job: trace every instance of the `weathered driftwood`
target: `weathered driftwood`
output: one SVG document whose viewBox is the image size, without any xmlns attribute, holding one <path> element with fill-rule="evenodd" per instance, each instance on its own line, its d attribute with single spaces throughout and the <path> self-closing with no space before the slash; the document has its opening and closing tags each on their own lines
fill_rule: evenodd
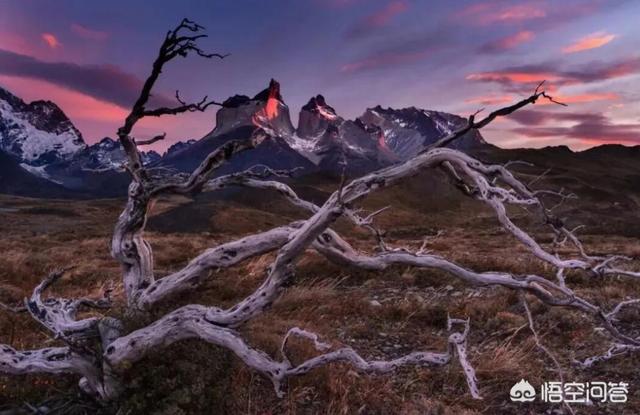
<svg viewBox="0 0 640 415">
<path fill-rule="evenodd" d="M 124 387 L 119 381 L 119 375 L 154 350 L 182 340 L 195 338 L 229 349 L 248 366 L 270 379 L 280 396 L 285 378 L 305 374 L 320 366 L 336 362 L 345 363 L 364 373 L 387 373 L 403 365 L 439 366 L 449 363 L 455 355 L 461 364 L 472 398 L 480 398 L 475 372 L 469 360 L 466 344 L 470 325 L 469 320 L 449 319 L 448 349 L 440 352 L 415 352 L 390 360 L 367 360 L 350 347 L 333 347 L 320 341 L 317 334 L 294 326 L 284 337 L 279 360 L 248 345 L 236 329 L 268 309 L 295 280 L 295 264 L 308 249 L 313 249 L 334 263 L 369 270 L 381 270 L 396 264 L 437 270 L 473 286 L 502 287 L 520 292 L 536 345 L 555 361 L 554 356 L 541 344 L 524 294 L 529 294 L 547 305 L 571 308 L 588 315 L 610 335 L 613 345 L 606 354 L 586 359 L 581 365 L 585 367 L 640 348 L 640 339 L 619 329 L 617 316 L 623 308 L 636 305 L 639 300 L 623 301 L 608 312 L 578 295 L 567 286 L 563 276 L 566 270 L 586 271 L 595 276 L 614 275 L 640 277 L 640 273 L 616 267 L 629 258 L 614 256 L 589 256 L 577 237 L 542 203 L 541 196 L 554 196 L 562 201 L 572 196 L 560 192 L 534 191 L 514 176 L 505 166 L 485 164 L 461 152 L 444 147 L 473 129 L 483 128 L 498 117 L 507 115 L 540 99 L 554 100 L 538 87 L 529 98 L 493 112 L 478 122 L 472 114 L 466 125 L 405 162 L 382 169 L 341 185 L 321 206 L 302 199 L 287 185 L 272 178 L 289 174 L 260 166 L 238 173 L 213 178 L 215 171 L 235 154 L 251 149 L 269 137 L 270 125 L 259 126 L 251 137 L 226 143 L 212 153 L 188 176 L 143 166 L 138 147 L 165 138 L 161 134 L 149 140 L 137 140 L 131 135 L 136 123 L 144 117 L 168 115 L 204 110 L 219 103 L 205 99 L 189 105 L 176 94 L 179 106 L 147 109 L 149 98 L 164 65 L 176 57 L 193 53 L 208 58 L 225 56 L 205 53 L 194 43 L 204 35 L 200 26 L 186 19 L 166 36 L 149 76 L 117 136 L 127 156 L 126 167 L 132 178 L 125 207 L 117 221 L 111 243 L 112 257 L 121 264 L 123 289 L 127 308 L 132 313 L 145 312 L 174 295 L 196 289 L 216 269 L 231 267 L 256 256 L 277 251 L 275 259 L 267 269 L 264 281 L 252 294 L 228 309 L 194 304 L 175 309 L 148 326 L 126 333 L 118 319 L 111 317 L 76 318 L 80 307 L 106 308 L 110 306 L 109 289 L 101 300 L 43 298 L 44 291 L 62 276 L 62 271 L 54 272 L 35 288 L 24 309 L 1 305 L 8 311 L 26 311 L 66 346 L 19 351 L 7 345 L 0 345 L 0 371 L 8 374 L 41 373 L 74 373 L 81 376 L 80 385 L 84 391 L 104 400 L 116 399 Z M 415 252 L 407 248 L 389 248 L 372 219 L 383 210 L 362 217 L 355 205 L 372 192 L 395 184 L 425 169 L 442 169 L 463 193 L 488 205 L 501 225 L 533 255 L 556 269 L 557 283 L 540 275 L 519 275 L 503 272 L 477 272 L 421 249 Z M 229 186 L 273 189 L 294 205 L 308 211 L 308 218 L 207 249 L 178 271 L 158 279 L 154 273 L 152 247 L 144 238 L 145 223 L 153 201 L 160 196 L 174 194 L 190 195 L 205 191 L 215 191 Z M 523 205 L 535 208 L 561 241 L 568 241 L 575 247 L 576 256 L 564 258 L 547 250 L 530 235 L 513 223 L 506 209 L 507 205 Z M 379 245 L 374 255 L 358 251 L 330 227 L 341 215 L 371 231 Z M 312 341 L 319 354 L 296 365 L 287 357 L 287 342 L 292 335 Z M 454 331 L 453 327 L 462 324 L 463 331 Z"/>
</svg>

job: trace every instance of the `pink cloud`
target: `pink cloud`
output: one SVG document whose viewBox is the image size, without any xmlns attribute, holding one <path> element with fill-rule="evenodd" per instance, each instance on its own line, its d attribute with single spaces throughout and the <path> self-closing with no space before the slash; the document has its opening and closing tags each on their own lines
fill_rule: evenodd
<svg viewBox="0 0 640 415">
<path fill-rule="evenodd" d="M 368 58 L 343 65 L 340 70 L 341 72 L 352 73 L 373 69 L 401 64 L 416 62 L 425 58 L 429 53 L 429 51 L 417 51 L 419 52 L 395 53 L 389 53 L 372 56 Z"/>
<path fill-rule="evenodd" d="M 409 4 L 407 0 L 393 0 L 389 2 L 382 8 L 366 16 L 352 27 L 347 33 L 347 38 L 356 38 L 365 35 L 390 24 L 393 19 L 399 15 L 405 12 L 409 9 Z"/>
<path fill-rule="evenodd" d="M 45 81 L 12 76 L 0 75 L 0 85 L 27 102 L 44 99 L 51 100 L 60 107 L 82 133 L 84 138 L 89 144 L 94 143 L 106 136 L 115 137 L 117 129 L 121 126 L 129 112 L 129 108 L 101 100 L 91 96 Z M 163 151 L 176 141 L 194 138 L 201 138 L 213 128 L 212 111 L 203 113 L 189 113 L 176 116 L 156 117 L 146 118 L 141 121 L 134 132 L 135 136 L 142 139 L 149 138 L 163 132 L 167 132 L 167 139 L 159 142 L 150 147 L 158 151 Z"/>
<path fill-rule="evenodd" d="M 523 72 L 515 71 L 492 71 L 488 72 L 474 73 L 467 75 L 466 80 L 490 82 L 525 84 L 538 83 L 544 81 L 552 81 L 560 79 L 560 76 L 552 72 L 529 72 L 521 71 Z"/>
<path fill-rule="evenodd" d="M 492 42 L 485 44 L 481 49 L 486 52 L 499 52 L 515 48 L 520 45 L 529 42 L 533 40 L 536 35 L 531 31 L 524 30 L 508 36 L 504 37 Z"/>
<path fill-rule="evenodd" d="M 547 17 L 547 12 L 543 3 L 531 1 L 517 4 L 495 1 L 488 1 L 470 5 L 453 15 L 455 19 L 464 19 L 470 23 L 484 26 L 498 23 L 503 24 L 517 23 L 525 21 Z"/>
<path fill-rule="evenodd" d="M 567 139 L 579 140 L 584 143 L 591 142 L 595 145 L 607 143 L 640 144 L 640 124 L 628 123 L 615 123 L 608 117 L 601 113 L 593 113 L 587 112 L 583 113 L 528 110 L 523 110 L 512 114 L 509 118 L 524 126 L 511 129 L 512 132 L 529 137 L 531 139 L 543 139 L 563 137 Z"/>
<path fill-rule="evenodd" d="M 587 103 L 599 101 L 612 101 L 617 100 L 621 98 L 619 94 L 613 93 L 585 93 L 583 94 L 568 95 L 556 94 L 553 95 L 555 100 L 562 102 L 566 104 L 574 104 Z M 549 105 L 554 104 L 547 100 L 543 100 L 538 103 L 545 105 Z"/>
<path fill-rule="evenodd" d="M 18 54 L 0 49 L 0 73 L 6 75 L 37 79 L 56 84 L 118 105 L 129 106 L 138 96 L 143 81 L 136 76 L 126 72 L 114 65 L 84 65 L 71 62 L 50 62 L 38 59 L 31 56 Z M 152 98 L 155 105 L 170 105 L 175 103 L 175 99 L 157 92 Z"/>
<path fill-rule="evenodd" d="M 369 25 L 376 27 L 381 27 L 389 24 L 392 19 L 398 15 L 408 10 L 409 6 L 408 2 L 404 0 L 395 0 L 388 3 L 385 7 L 374 13 L 368 16 L 365 20 Z"/>
<path fill-rule="evenodd" d="M 564 86 L 585 84 L 640 74 L 640 56 L 632 56 L 616 61 L 597 61 L 566 69 L 560 69 L 555 62 L 550 62 L 533 65 L 526 65 L 482 72 L 472 73 L 466 76 L 466 79 L 471 81 L 496 83 L 503 86 L 504 90 L 508 92 L 529 92 L 539 83 L 543 80 L 547 81 L 544 88 L 548 91 Z"/>
<path fill-rule="evenodd" d="M 62 45 L 61 44 L 55 35 L 54 35 L 50 33 L 42 33 L 41 36 L 42 39 L 50 48 L 55 49 Z"/>
<path fill-rule="evenodd" d="M 0 31 L 0 49 L 10 51 L 15 53 L 24 54 L 32 54 L 34 50 L 33 46 L 24 38 L 20 36 L 15 33 L 11 32 Z"/>
<path fill-rule="evenodd" d="M 480 96 L 472 98 L 467 99 L 463 102 L 470 104 L 491 105 L 495 105 L 515 102 L 514 96 L 510 95 L 488 95 L 486 96 Z"/>
<path fill-rule="evenodd" d="M 597 32 L 590 35 L 586 36 L 582 38 L 562 49 L 563 53 L 567 54 L 579 52 L 602 47 L 603 46 L 609 43 L 618 36 L 604 32 Z"/>
</svg>

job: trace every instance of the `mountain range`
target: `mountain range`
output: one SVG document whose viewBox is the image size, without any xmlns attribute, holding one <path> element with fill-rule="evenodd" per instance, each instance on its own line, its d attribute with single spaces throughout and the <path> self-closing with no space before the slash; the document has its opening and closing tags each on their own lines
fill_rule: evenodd
<svg viewBox="0 0 640 415">
<path fill-rule="evenodd" d="M 144 163 L 151 167 L 167 168 L 185 172 L 193 170 L 210 152 L 227 141 L 250 136 L 256 128 L 262 128 L 270 135 L 256 149 L 239 154 L 216 173 L 223 174 L 239 171 L 255 165 L 264 165 L 278 169 L 296 169 L 298 177 L 313 174 L 336 177 L 344 172 L 350 176 L 360 175 L 410 158 L 435 141 L 465 124 L 465 119 L 453 114 L 415 108 L 392 109 L 379 106 L 368 108 L 354 120 L 342 118 L 321 94 L 313 97 L 299 111 L 297 127 L 291 121 L 290 111 L 282 96 L 279 83 L 272 79 L 267 87 L 254 96 L 236 95 L 227 99 L 217 113 L 215 128 L 201 139 L 182 141 L 174 144 L 162 155 L 152 151 L 142 153 Z M 122 169 L 124 154 L 117 141 L 107 137 L 92 145 L 87 145 L 80 132 L 58 106 L 50 101 L 26 102 L 0 87 L 0 193 L 42 197 L 110 197 L 124 194 L 129 179 Z M 490 158 L 508 151 L 500 149 L 486 142 L 478 131 L 472 131 L 454 143 L 454 147 Z"/>
</svg>

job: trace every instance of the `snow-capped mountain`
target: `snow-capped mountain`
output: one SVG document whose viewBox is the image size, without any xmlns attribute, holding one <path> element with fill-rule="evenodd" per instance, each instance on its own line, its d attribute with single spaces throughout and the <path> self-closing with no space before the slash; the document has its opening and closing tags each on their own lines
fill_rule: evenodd
<svg viewBox="0 0 640 415">
<path fill-rule="evenodd" d="M 208 144 L 195 143 L 179 153 L 169 151 L 160 163 L 183 169 L 193 168 L 207 155 L 202 152 L 205 145 L 208 149 L 214 142 L 218 146 L 227 139 L 247 137 L 259 126 L 273 137 L 269 144 L 274 147 L 272 155 L 254 150 L 252 156 L 240 156 L 254 158 L 257 164 L 277 164 L 279 168 L 297 167 L 301 164 L 306 165 L 308 171 L 320 171 L 340 174 L 344 168 L 349 175 L 360 174 L 401 161 L 416 154 L 430 144 L 463 125 L 465 119 L 451 114 L 409 108 L 397 110 L 378 107 L 366 109 L 363 115 L 354 120 L 343 119 L 322 95 L 313 96 L 300 110 L 296 129 L 291 121 L 289 108 L 284 101 L 279 83 L 272 79 L 268 87 L 252 98 L 245 95 L 235 95 L 226 100 L 216 115 L 216 128 L 201 141 Z M 478 132 L 473 132 L 462 138 L 455 146 L 466 149 L 486 144 Z M 285 160 L 296 161 L 297 165 L 287 166 Z M 226 169 L 230 169 L 237 163 L 232 159 Z M 309 162 L 301 163 L 299 156 L 303 156 Z M 275 163 L 276 153 L 279 158 Z"/>
<path fill-rule="evenodd" d="M 363 115 L 358 118 L 365 124 L 378 126 L 382 131 L 386 145 L 400 158 L 405 159 L 415 155 L 427 146 L 441 138 L 464 126 L 467 121 L 463 118 L 452 114 L 435 111 L 423 110 L 412 107 L 401 109 L 383 108 L 379 106 L 367 109 Z M 472 131 L 453 143 L 453 148 L 468 149 L 487 144 L 478 131 Z"/>
<path fill-rule="evenodd" d="M 35 101 L 28 104 L 5 89 L 0 88 L 0 148 L 24 164 L 30 166 L 42 166 L 54 162 L 71 158 L 75 153 L 85 148 L 86 145 L 81 134 L 58 106 L 50 101 Z"/>
<path fill-rule="evenodd" d="M 191 171 L 212 151 L 229 140 L 248 138 L 258 127 L 264 130 L 271 136 L 253 150 L 236 155 L 216 173 L 224 174 L 241 170 L 257 165 L 265 165 L 277 169 L 288 169 L 299 168 L 303 171 L 309 172 L 315 168 L 314 164 L 305 157 L 291 145 L 295 131 L 290 119 L 289 110 L 280 93 L 280 84 L 272 78 L 268 87 L 251 98 L 244 95 L 236 95 L 224 101 L 223 106 L 216 114 L 216 125 L 213 131 L 200 140 L 177 151 L 168 151 L 159 163 L 183 171 Z"/>
<path fill-rule="evenodd" d="M 118 142 L 108 137 L 93 145 L 87 145 L 80 132 L 58 106 L 50 101 L 35 101 L 28 104 L 5 89 L 0 88 L 0 149 L 9 154 L 31 173 L 51 179 L 50 171 L 57 165 L 74 165 L 89 169 L 105 169 L 119 167 L 124 160 L 124 154 Z M 142 152 L 143 162 L 150 163 L 158 161 L 161 157 L 156 151 Z"/>
<path fill-rule="evenodd" d="M 88 146 L 74 155 L 70 160 L 70 164 L 86 169 L 95 170 L 112 168 L 117 169 L 121 168 L 126 158 L 125 154 L 119 142 L 106 136 L 98 143 Z M 141 152 L 142 162 L 146 165 L 160 160 L 161 155 L 153 150 L 148 152 Z"/>
<path fill-rule="evenodd" d="M 85 191 L 102 196 L 115 196 L 121 194 L 126 187 L 128 180 L 127 174 L 122 170 L 125 162 L 125 154 L 119 142 L 106 136 L 99 142 L 84 148 L 76 153 L 70 158 L 39 167 L 41 170 L 33 173 L 56 183 L 77 191 Z M 141 152 L 142 162 L 147 165 L 157 162 L 162 158 L 156 151 Z"/>
<path fill-rule="evenodd" d="M 300 109 L 297 128 L 291 123 L 290 110 L 284 100 L 279 83 L 272 79 L 267 87 L 252 98 L 245 95 L 235 95 L 226 100 L 216 114 L 216 127 L 202 139 L 175 143 L 161 156 L 153 151 L 142 153 L 143 163 L 151 165 L 161 165 L 183 171 L 192 171 L 212 151 L 229 140 L 247 138 L 261 127 L 270 137 L 253 150 L 236 155 L 216 173 L 221 174 L 242 170 L 255 165 L 265 165 L 278 169 L 300 168 L 299 174 L 318 172 L 340 175 L 343 170 L 350 176 L 358 175 L 402 161 L 416 154 L 430 144 L 463 125 L 465 119 L 451 114 L 414 108 L 395 109 L 378 107 L 366 109 L 361 117 L 351 120 L 341 117 L 322 95 L 315 95 Z M 29 104 L 0 88 L 0 149 L 12 157 L 25 172 L 77 191 L 97 192 L 101 195 L 115 195 L 125 188 L 127 179 L 121 168 L 124 161 L 124 154 L 118 142 L 108 137 L 92 145 L 87 145 L 78 130 L 56 105 L 48 101 L 37 101 Z M 453 145 L 465 149 L 488 146 L 478 132 L 471 132 Z"/>
<path fill-rule="evenodd" d="M 316 163 L 322 171 L 341 173 L 344 167 L 349 174 L 361 174 L 368 171 L 397 162 L 398 158 L 386 145 L 381 129 L 374 125 L 365 124 L 360 120 L 346 120 L 338 115 L 333 107 L 329 106 L 322 94 L 311 98 L 307 104 L 302 107 L 299 116 L 298 128 L 295 135 L 291 138 L 292 146 Z"/>
</svg>

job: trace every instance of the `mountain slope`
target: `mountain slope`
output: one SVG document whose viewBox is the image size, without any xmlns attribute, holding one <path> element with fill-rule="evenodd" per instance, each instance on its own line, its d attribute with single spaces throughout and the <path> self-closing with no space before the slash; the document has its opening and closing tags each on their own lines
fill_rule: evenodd
<svg viewBox="0 0 640 415">
<path fill-rule="evenodd" d="M 423 110 L 412 107 L 400 109 L 384 108 L 378 106 L 367 109 L 363 115 L 358 118 L 364 123 L 377 126 L 382 130 L 386 146 L 402 159 L 406 159 L 415 155 L 427 146 L 434 143 L 439 139 L 464 126 L 466 122 L 464 118 L 451 114 L 442 112 Z M 487 144 L 478 131 L 471 131 L 452 144 L 451 147 L 466 150 L 483 146 Z"/>
<path fill-rule="evenodd" d="M 86 146 L 81 134 L 58 106 L 51 101 L 35 101 L 29 104 L 0 87 L 0 148 L 20 161 L 33 166 L 39 166 L 56 161 L 67 159 Z"/>
<path fill-rule="evenodd" d="M 158 164 L 171 167 L 184 171 L 191 171 L 200 164 L 209 153 L 230 140 L 249 138 L 257 128 L 262 128 L 271 136 L 254 149 L 236 155 L 215 174 L 223 174 L 244 170 L 255 165 L 264 165 L 277 169 L 290 169 L 297 168 L 304 172 L 312 171 L 315 167 L 308 159 L 292 148 L 287 139 L 295 132 L 290 120 L 288 106 L 284 103 L 278 82 L 272 79 L 266 89 L 260 92 L 253 98 L 237 95 L 226 100 L 216 115 L 216 128 L 200 140 L 182 148 L 167 153 Z"/>
<path fill-rule="evenodd" d="M 79 195 L 57 184 L 33 174 L 29 171 L 21 166 L 13 157 L 5 152 L 0 150 L 0 193 L 17 195 L 22 196 L 55 198 L 62 197 L 78 196 Z"/>
<path fill-rule="evenodd" d="M 308 160 L 290 147 L 281 137 L 274 136 L 267 139 L 258 145 L 255 149 L 246 151 L 238 154 L 216 171 L 216 175 L 224 174 L 241 171 L 256 165 L 265 165 L 275 169 L 290 169 L 297 168 L 308 171 L 314 169 L 314 165 Z M 211 152 L 230 140 L 249 138 L 257 127 L 244 125 L 222 134 L 211 133 L 202 139 L 183 149 L 166 155 L 158 164 L 171 167 L 184 172 L 189 172 L 196 168 Z"/>
</svg>

